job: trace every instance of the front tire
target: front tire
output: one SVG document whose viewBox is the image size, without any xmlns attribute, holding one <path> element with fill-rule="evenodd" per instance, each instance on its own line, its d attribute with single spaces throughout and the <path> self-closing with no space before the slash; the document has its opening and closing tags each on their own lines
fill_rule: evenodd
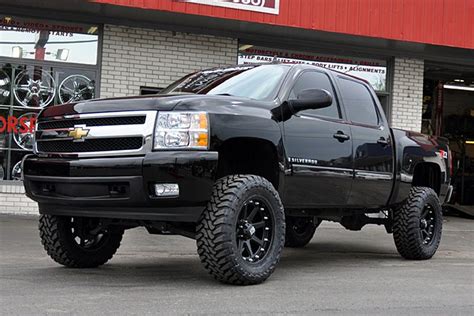
<svg viewBox="0 0 474 316">
<path fill-rule="evenodd" d="M 111 227 L 100 227 L 100 220 L 95 218 L 48 215 L 40 215 L 39 226 L 41 241 L 49 256 L 58 263 L 67 267 L 74 268 L 93 268 L 104 264 L 111 259 L 120 245 L 124 231 L 122 228 L 110 226 Z"/>
<path fill-rule="evenodd" d="M 430 259 L 436 252 L 441 241 L 442 229 L 442 209 L 437 195 L 431 188 L 423 187 L 413 187 L 410 192 L 408 199 L 401 207 L 394 211 L 393 218 L 394 222 L 393 227 L 393 234 L 396 247 L 401 256 L 407 259 L 418 260 L 423 260 Z"/>
<path fill-rule="evenodd" d="M 320 225 L 321 221 L 320 219 L 311 217 L 304 217 L 286 216 L 286 232 L 285 247 L 298 248 L 306 246 L 312 239 L 318 226 Z"/>
<path fill-rule="evenodd" d="M 285 220 L 283 207 L 278 194 L 271 183 L 262 177 L 250 175 L 233 175 L 219 179 L 215 184 L 211 199 L 202 215 L 197 228 L 197 243 L 198 253 L 205 269 L 217 280 L 224 283 L 242 285 L 258 284 L 266 280 L 273 272 L 279 261 L 285 238 Z"/>
</svg>

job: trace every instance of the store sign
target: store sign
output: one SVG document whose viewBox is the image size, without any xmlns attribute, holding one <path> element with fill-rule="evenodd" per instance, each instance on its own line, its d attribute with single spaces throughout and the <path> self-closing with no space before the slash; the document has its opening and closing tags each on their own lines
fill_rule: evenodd
<svg viewBox="0 0 474 316">
<path fill-rule="evenodd" d="M 239 52 L 238 61 L 239 64 L 249 64 L 271 62 L 276 60 L 282 63 L 293 64 L 308 64 L 342 72 L 365 80 L 370 83 L 374 90 L 379 91 L 386 91 L 386 79 L 387 71 L 386 62 L 382 60 L 376 60 L 333 56 L 289 51 L 285 51 L 262 48 L 253 46 Z"/>
<path fill-rule="evenodd" d="M 273 14 L 278 15 L 279 13 L 279 4 L 280 0 L 174 0 L 180 2 L 195 3 L 207 5 L 224 7 L 236 9 L 253 11 Z"/>
</svg>

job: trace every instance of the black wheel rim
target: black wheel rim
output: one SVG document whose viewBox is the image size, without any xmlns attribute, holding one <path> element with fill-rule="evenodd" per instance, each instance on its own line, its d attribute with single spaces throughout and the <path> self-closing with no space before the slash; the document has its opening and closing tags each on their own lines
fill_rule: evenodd
<svg viewBox="0 0 474 316">
<path fill-rule="evenodd" d="M 236 231 L 236 241 L 238 252 L 242 257 L 243 260 L 252 263 L 256 263 L 260 261 L 265 257 L 269 250 L 273 241 L 274 221 L 273 216 L 267 203 L 261 199 L 255 198 L 248 200 L 241 209 L 237 220 Z"/>
<path fill-rule="evenodd" d="M 421 214 L 420 219 L 420 235 L 421 239 L 425 245 L 429 245 L 433 242 L 434 236 L 436 229 L 436 213 L 431 205 L 427 204 L 424 208 Z"/>
<path fill-rule="evenodd" d="M 101 226 L 99 221 L 95 219 L 70 217 L 70 230 L 73 241 L 79 248 L 85 251 L 93 251 L 101 248 L 106 242 L 110 234 Z"/>
</svg>

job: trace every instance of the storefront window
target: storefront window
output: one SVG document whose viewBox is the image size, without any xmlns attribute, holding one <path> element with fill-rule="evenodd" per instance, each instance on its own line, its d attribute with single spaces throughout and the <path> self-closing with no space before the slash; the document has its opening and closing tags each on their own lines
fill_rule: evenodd
<svg viewBox="0 0 474 316">
<path fill-rule="evenodd" d="M 387 62 L 383 60 L 358 58 L 311 53 L 260 47 L 252 45 L 246 45 L 242 44 L 239 49 L 238 64 L 250 64 L 254 63 L 271 62 L 275 57 L 278 61 L 286 63 L 310 64 L 349 74 L 366 80 L 371 84 L 375 91 L 380 92 L 387 91 Z"/>
<path fill-rule="evenodd" d="M 95 65 L 97 63 L 98 41 L 98 27 L 93 25 L 66 23 L 68 22 L 47 21 L 8 16 L 0 16 L 0 56 L 16 58 L 30 59 Z"/>
<path fill-rule="evenodd" d="M 53 21 L 32 20 L 24 18 L 0 16 L 0 117 L 4 119 L 0 121 L 0 180 L 21 180 L 21 159 L 27 154 L 32 153 L 33 147 L 33 135 L 28 127 L 33 124 L 34 119 L 42 108 L 50 105 L 74 102 L 93 98 L 97 96 L 96 80 L 98 72 L 97 66 L 98 46 L 98 27 L 93 25 L 76 24 Z M 22 123 L 29 131 L 22 131 L 19 124 L 13 131 L 2 125 L 12 117 Z"/>
</svg>

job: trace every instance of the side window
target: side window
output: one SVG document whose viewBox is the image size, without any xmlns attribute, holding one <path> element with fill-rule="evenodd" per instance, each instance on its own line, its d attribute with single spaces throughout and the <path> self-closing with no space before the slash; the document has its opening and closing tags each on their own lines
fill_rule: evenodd
<svg viewBox="0 0 474 316">
<path fill-rule="evenodd" d="M 343 78 L 337 78 L 340 86 L 342 99 L 343 100 L 346 112 L 350 120 L 354 122 L 372 126 L 378 126 L 379 120 L 373 99 L 368 89 L 362 84 L 352 80 Z"/>
<path fill-rule="evenodd" d="M 295 99 L 299 92 L 308 89 L 324 89 L 328 91 L 333 97 L 333 102 L 331 106 L 321 109 L 307 110 L 302 113 L 306 114 L 310 114 L 334 118 L 341 118 L 338 106 L 333 87 L 328 76 L 324 73 L 313 71 L 308 71 L 301 74 L 296 81 L 290 94 L 289 99 Z"/>
</svg>

